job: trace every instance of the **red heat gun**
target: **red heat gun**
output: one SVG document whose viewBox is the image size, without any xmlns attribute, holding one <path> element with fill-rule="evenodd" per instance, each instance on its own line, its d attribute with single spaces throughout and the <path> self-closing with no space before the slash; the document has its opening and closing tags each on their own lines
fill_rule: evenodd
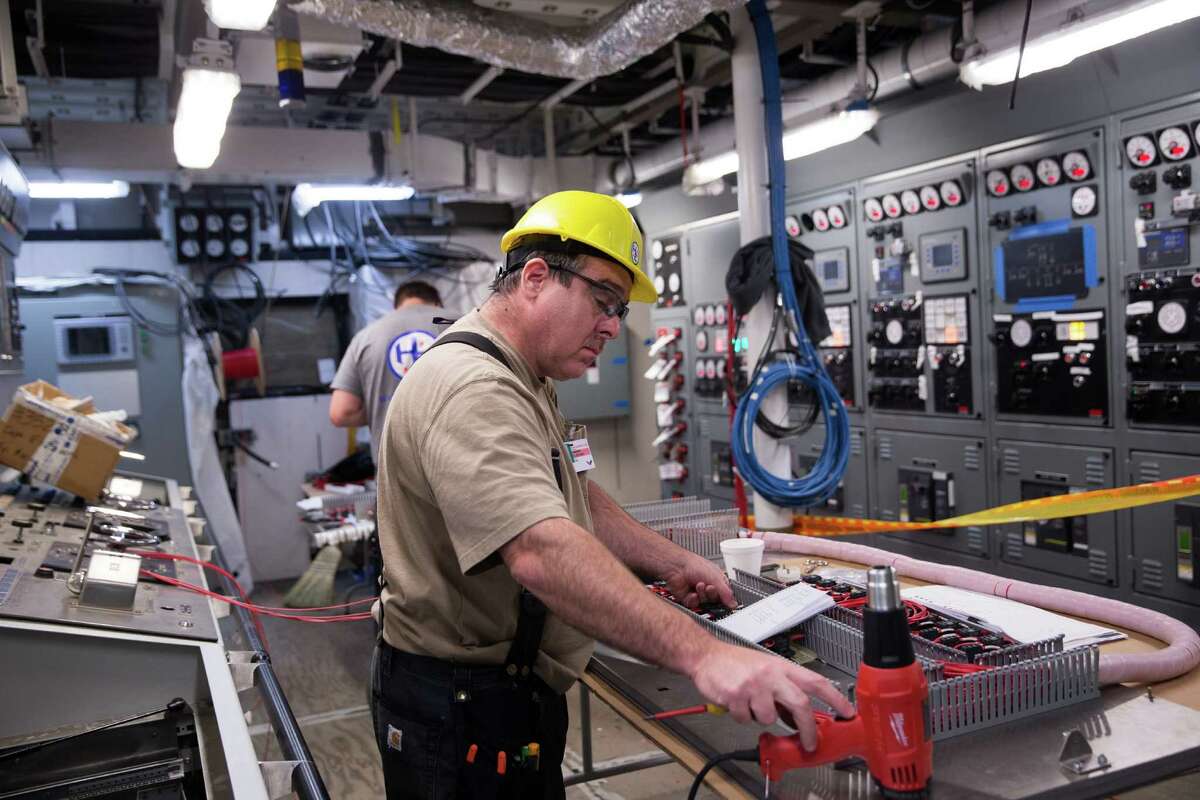
<svg viewBox="0 0 1200 800">
<path fill-rule="evenodd" d="M 836 762 L 854 756 L 862 757 L 885 797 L 899 799 L 926 797 L 932 774 L 932 744 L 929 727 L 928 686 L 923 669 L 915 659 L 909 629 L 893 568 L 876 566 L 868 572 L 868 604 L 864 611 L 864 651 L 856 682 L 857 716 L 850 720 L 838 720 L 823 714 L 816 714 L 818 745 L 812 753 L 803 750 L 798 733 L 787 736 L 763 734 L 759 737 L 758 755 L 761 769 L 770 781 L 778 781 L 787 770 Z"/>
</svg>

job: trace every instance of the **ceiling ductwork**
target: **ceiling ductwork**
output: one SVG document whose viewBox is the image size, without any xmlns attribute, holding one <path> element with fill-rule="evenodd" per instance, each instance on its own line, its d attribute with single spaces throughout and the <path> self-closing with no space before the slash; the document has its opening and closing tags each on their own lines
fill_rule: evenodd
<svg viewBox="0 0 1200 800">
<path fill-rule="evenodd" d="M 303 0 L 291 6 L 295 11 L 411 44 L 474 58 L 501 68 L 563 78 L 590 80 L 615 73 L 656 50 L 702 22 L 707 14 L 739 8 L 745 0 L 630 0 L 593 23 L 565 27 L 478 6 L 466 0 Z"/>
</svg>

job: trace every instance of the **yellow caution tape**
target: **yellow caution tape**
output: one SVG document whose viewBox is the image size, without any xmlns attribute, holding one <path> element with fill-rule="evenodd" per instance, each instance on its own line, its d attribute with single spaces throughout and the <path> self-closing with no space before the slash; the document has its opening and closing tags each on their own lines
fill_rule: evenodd
<svg viewBox="0 0 1200 800">
<path fill-rule="evenodd" d="M 1004 524 L 1087 515 L 1109 512 L 1200 495 L 1200 474 L 1180 478 L 1111 489 L 1105 489 L 1026 500 L 933 522 L 897 522 L 840 517 L 798 516 L 794 519 L 794 531 L 799 534 L 828 537 L 870 532 L 913 531 Z"/>
</svg>

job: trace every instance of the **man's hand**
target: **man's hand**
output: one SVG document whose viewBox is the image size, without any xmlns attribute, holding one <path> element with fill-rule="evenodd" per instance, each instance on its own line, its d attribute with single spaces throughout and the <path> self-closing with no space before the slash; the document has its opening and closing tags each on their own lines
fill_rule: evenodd
<svg viewBox="0 0 1200 800">
<path fill-rule="evenodd" d="M 855 708 L 825 677 L 778 657 L 714 641 L 710 650 L 700 660 L 690 677 L 700 691 L 709 701 L 726 707 L 733 718 L 742 723 L 756 721 L 765 725 L 773 724 L 780 717 L 780 709 L 791 715 L 805 751 L 816 749 L 817 733 L 809 696 L 818 698 L 831 706 L 838 716 L 846 718 L 855 716 Z"/>
<path fill-rule="evenodd" d="M 668 590 L 678 599 L 691 609 L 705 602 L 720 602 L 732 609 L 736 604 L 729 582 L 723 570 L 712 562 L 697 555 L 681 550 L 681 559 L 660 576 L 665 582 Z"/>
</svg>

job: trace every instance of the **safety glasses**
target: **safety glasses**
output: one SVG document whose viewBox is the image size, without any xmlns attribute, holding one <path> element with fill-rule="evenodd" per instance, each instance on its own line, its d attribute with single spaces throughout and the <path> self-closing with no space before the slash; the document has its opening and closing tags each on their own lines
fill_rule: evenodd
<svg viewBox="0 0 1200 800">
<path fill-rule="evenodd" d="M 629 306 L 613 289 L 586 276 L 574 270 L 561 267 L 551 266 L 550 269 L 568 273 L 581 279 L 591 287 L 593 297 L 602 312 L 609 318 L 616 318 L 623 321 L 628 314 Z"/>
</svg>

